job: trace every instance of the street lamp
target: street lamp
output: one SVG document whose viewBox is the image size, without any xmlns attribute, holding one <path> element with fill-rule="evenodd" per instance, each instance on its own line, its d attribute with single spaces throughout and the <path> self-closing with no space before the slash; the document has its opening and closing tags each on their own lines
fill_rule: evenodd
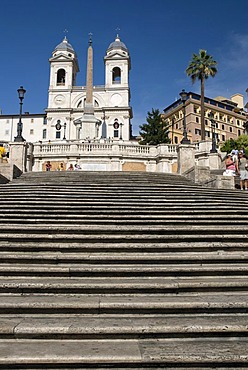
<svg viewBox="0 0 248 370">
<path fill-rule="evenodd" d="M 17 90 L 20 102 L 20 106 L 19 121 L 17 125 L 17 135 L 14 140 L 16 142 L 22 142 L 26 140 L 22 137 L 22 119 L 21 121 L 22 115 L 22 108 L 24 96 L 26 92 L 26 90 L 22 87 L 24 86 L 19 86 L 21 87 Z"/>
<path fill-rule="evenodd" d="M 185 103 L 187 99 L 188 95 L 188 93 L 183 89 L 179 95 L 180 95 L 182 103 L 183 103 L 183 138 L 181 142 L 181 144 L 190 144 L 190 141 L 187 136 L 186 121 L 186 112 Z"/>
<path fill-rule="evenodd" d="M 210 153 L 217 153 L 216 144 L 215 129 L 216 125 L 216 121 L 214 119 L 214 115 L 212 111 L 208 114 L 208 118 L 209 117 L 211 124 L 212 141 L 212 147 L 210 151 Z"/>
<path fill-rule="evenodd" d="M 66 140 L 66 122 L 64 122 L 64 127 L 63 125 L 64 129 L 64 135 L 63 140 Z"/>
</svg>

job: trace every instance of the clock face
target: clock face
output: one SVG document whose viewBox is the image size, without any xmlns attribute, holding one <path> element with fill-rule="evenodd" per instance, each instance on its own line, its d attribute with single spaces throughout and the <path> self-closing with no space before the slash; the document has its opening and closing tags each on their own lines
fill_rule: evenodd
<svg viewBox="0 0 248 370">
<path fill-rule="evenodd" d="M 121 104 L 122 100 L 122 98 L 120 94 L 116 93 L 112 95 L 111 98 L 111 102 L 113 106 L 119 106 Z"/>
<path fill-rule="evenodd" d="M 59 95 L 55 96 L 54 100 L 57 105 L 62 104 L 65 102 L 65 97 L 62 95 Z"/>
</svg>

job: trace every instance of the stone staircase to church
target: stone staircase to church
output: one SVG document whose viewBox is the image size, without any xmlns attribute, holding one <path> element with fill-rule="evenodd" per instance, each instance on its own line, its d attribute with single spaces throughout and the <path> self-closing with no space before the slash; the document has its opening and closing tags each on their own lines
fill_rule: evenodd
<svg viewBox="0 0 248 370">
<path fill-rule="evenodd" d="M 156 173 L 94 172 L 45 172 L 24 174 L 11 183 L 0 185 L 0 369 L 179 369 L 248 369 L 248 194 L 237 190 L 216 190 L 200 187 L 177 175 Z"/>
</svg>

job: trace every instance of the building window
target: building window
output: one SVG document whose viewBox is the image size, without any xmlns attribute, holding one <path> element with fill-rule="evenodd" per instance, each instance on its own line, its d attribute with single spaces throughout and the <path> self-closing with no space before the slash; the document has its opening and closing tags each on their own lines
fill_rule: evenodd
<svg viewBox="0 0 248 370">
<path fill-rule="evenodd" d="M 196 123 L 199 123 L 199 117 L 196 117 Z"/>
<path fill-rule="evenodd" d="M 218 123 L 216 121 L 215 126 L 217 129 L 218 127 Z"/>
<path fill-rule="evenodd" d="M 208 120 L 205 120 L 205 125 L 208 125 Z"/>
<path fill-rule="evenodd" d="M 239 126 L 240 125 L 240 121 L 238 119 L 237 121 L 237 125 Z"/>
<path fill-rule="evenodd" d="M 47 123 L 47 117 L 44 117 L 43 120 L 43 124 L 46 125 Z"/>
<path fill-rule="evenodd" d="M 222 130 L 225 130 L 225 126 L 226 125 L 222 124 Z"/>
<path fill-rule="evenodd" d="M 195 129 L 195 134 L 197 135 L 201 135 L 201 130 L 197 129 Z"/>
<path fill-rule="evenodd" d="M 34 130 L 32 129 L 30 129 L 30 135 L 33 135 L 34 134 Z"/>
<path fill-rule="evenodd" d="M 222 135 L 222 141 L 225 141 L 225 135 Z"/>
<path fill-rule="evenodd" d="M 232 127 L 230 127 L 229 130 L 231 132 L 233 132 Z"/>
<path fill-rule="evenodd" d="M 61 132 L 60 131 L 56 131 L 56 139 L 60 139 L 61 137 Z"/>
<path fill-rule="evenodd" d="M 8 136 L 9 134 L 9 130 L 5 130 L 5 136 Z"/>
<path fill-rule="evenodd" d="M 31 123 L 35 122 L 34 121 L 33 117 L 31 120 Z"/>
<path fill-rule="evenodd" d="M 178 144 L 178 137 L 176 136 L 175 135 L 174 140 L 175 144 Z"/>
<path fill-rule="evenodd" d="M 206 137 L 210 137 L 210 132 L 208 131 L 205 132 Z"/>
<path fill-rule="evenodd" d="M 48 130 L 44 129 L 43 130 L 42 138 L 45 139 L 47 138 L 47 131 Z"/>
<path fill-rule="evenodd" d="M 112 74 L 112 82 L 115 84 L 120 84 L 121 82 L 121 71 L 119 67 L 115 67 L 114 69 L 113 67 Z"/>
<path fill-rule="evenodd" d="M 239 128 L 238 130 L 238 136 L 242 135 L 241 134 L 241 130 Z"/>
<path fill-rule="evenodd" d="M 114 130 L 114 137 L 117 138 L 119 137 L 119 130 Z"/>
<path fill-rule="evenodd" d="M 59 69 L 57 73 L 57 85 L 65 85 L 65 70 L 63 69 Z"/>
</svg>

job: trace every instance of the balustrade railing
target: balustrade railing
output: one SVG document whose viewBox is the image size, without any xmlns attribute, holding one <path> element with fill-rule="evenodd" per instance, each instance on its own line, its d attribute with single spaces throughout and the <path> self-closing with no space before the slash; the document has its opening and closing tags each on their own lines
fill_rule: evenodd
<svg viewBox="0 0 248 370">
<path fill-rule="evenodd" d="M 149 145 L 143 146 L 138 144 L 110 143 L 83 143 L 71 141 L 67 143 L 40 143 L 34 144 L 34 156 L 45 157 L 51 155 L 69 155 L 67 156 L 78 154 L 82 155 L 90 153 L 94 154 L 101 153 L 106 155 L 114 153 L 116 154 L 118 153 L 129 156 L 129 155 L 143 157 L 151 156 L 152 157 L 158 154 L 164 154 L 168 153 L 176 155 L 177 151 L 177 145 L 173 145 L 169 144 L 168 145 L 148 146 Z"/>
</svg>

